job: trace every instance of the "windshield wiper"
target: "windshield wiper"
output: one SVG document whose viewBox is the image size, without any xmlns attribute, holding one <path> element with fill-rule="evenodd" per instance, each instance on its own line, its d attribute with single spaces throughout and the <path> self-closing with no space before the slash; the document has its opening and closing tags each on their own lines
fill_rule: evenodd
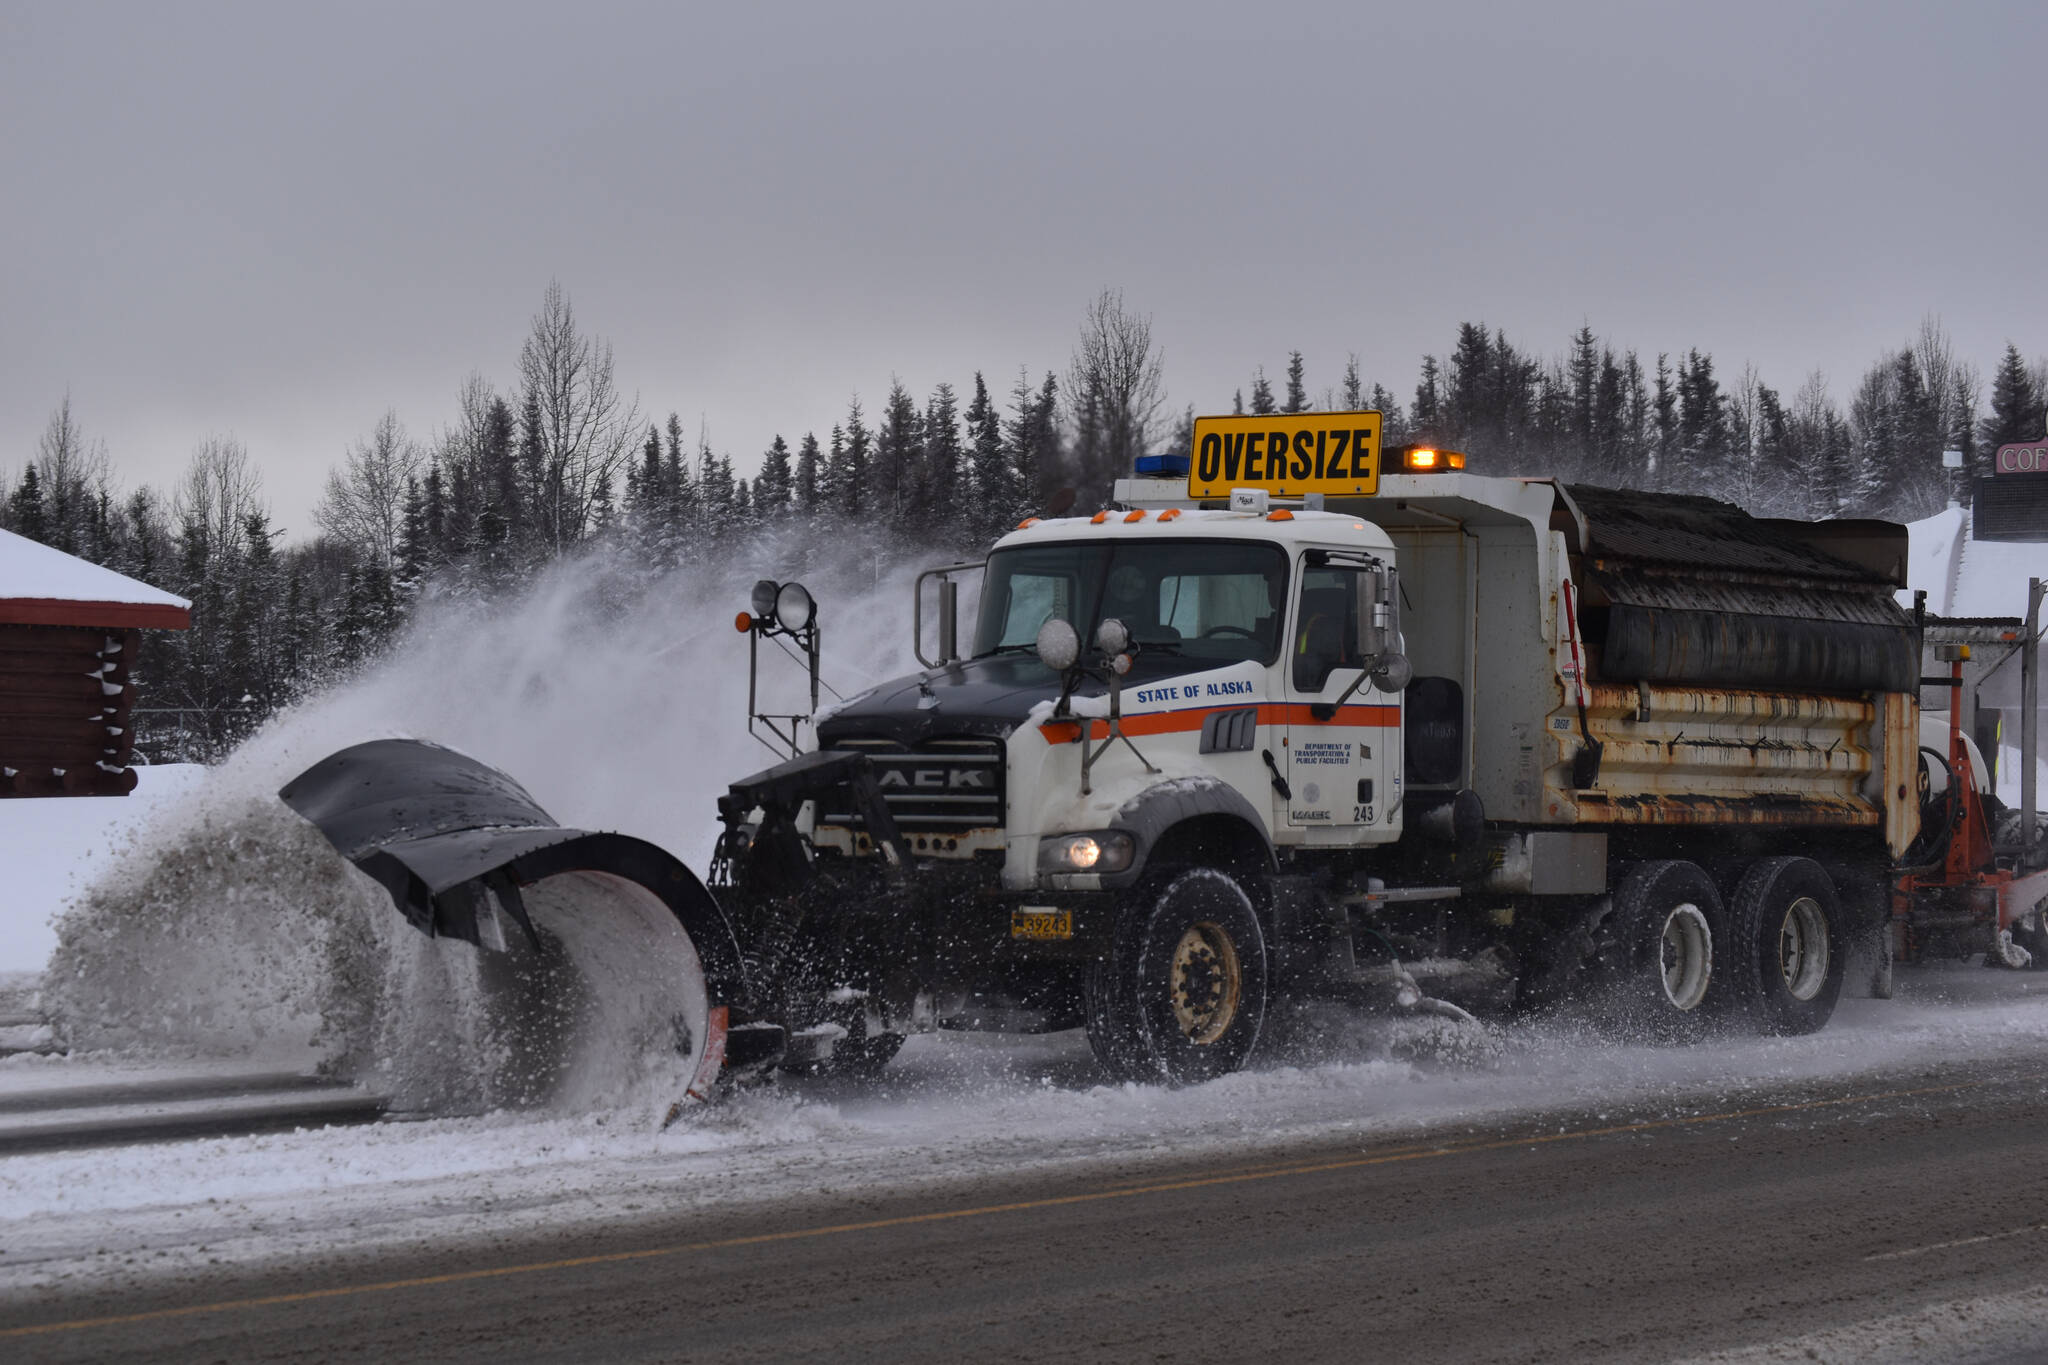
<svg viewBox="0 0 2048 1365">
<path fill-rule="evenodd" d="M 1034 652 L 1036 648 L 1035 642 L 1000 644 L 972 657 L 979 658 L 984 658 L 1013 653 Z"/>
</svg>

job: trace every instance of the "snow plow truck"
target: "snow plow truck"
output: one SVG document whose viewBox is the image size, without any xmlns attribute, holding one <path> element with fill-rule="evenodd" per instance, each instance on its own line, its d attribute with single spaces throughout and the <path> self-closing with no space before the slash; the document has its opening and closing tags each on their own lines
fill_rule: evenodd
<svg viewBox="0 0 2048 1365">
<path fill-rule="evenodd" d="M 1324 996 L 1398 1008 L 1533 1007 L 1582 996 L 1654 1036 L 1684 1037 L 1714 1025 L 1795 1034 L 1826 1025 L 1854 959 L 1882 995 L 1893 958 L 1968 937 L 2009 965 L 2048 961 L 2038 852 L 1990 846 L 1991 812 L 1966 738 L 1920 733 L 1921 625 L 1894 597 L 1905 584 L 1906 531 L 1891 522 L 1764 520 L 1712 499 L 1474 475 L 1457 451 L 1383 447 L 1378 413 L 1201 418 L 1187 457 L 1147 457 L 1102 511 L 1028 518 L 978 562 L 927 571 L 913 619 L 920 670 L 808 717 L 761 717 L 792 753 L 718 799 L 723 831 L 705 880 L 643 840 L 559 828 L 512 779 L 448 749 L 384 740 L 331 755 L 282 791 L 425 932 L 494 947 L 544 946 L 525 901 L 548 877 L 581 877 L 689 942 L 677 1031 L 699 1099 L 726 1077 L 777 1067 L 870 1074 L 915 1031 L 1083 1029 L 1104 1071 L 1115 1079 L 1192 1083 L 1244 1066 L 1284 1003 Z M 817 696 L 818 606 L 801 586 L 763 582 L 739 629 L 803 646 Z M 979 608 L 963 641 L 956 598 L 979 575 Z"/>
</svg>

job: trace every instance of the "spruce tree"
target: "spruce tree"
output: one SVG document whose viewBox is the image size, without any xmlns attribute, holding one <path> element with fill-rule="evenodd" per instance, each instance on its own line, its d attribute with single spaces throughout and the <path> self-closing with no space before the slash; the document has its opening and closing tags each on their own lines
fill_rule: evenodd
<svg viewBox="0 0 2048 1365">
<path fill-rule="evenodd" d="M 925 492 L 921 501 L 926 511 L 924 530 L 948 542 L 974 539 L 969 523 L 970 508 L 964 493 L 964 469 L 957 399 L 950 383 L 941 381 L 928 399 L 922 420 Z"/>
<path fill-rule="evenodd" d="M 424 590 L 433 568 L 433 545 L 429 535 L 426 497 L 418 480 L 410 478 L 403 503 L 394 575 L 394 592 L 400 602 L 410 602 Z"/>
<path fill-rule="evenodd" d="M 1305 370 L 1303 356 L 1299 350 L 1290 351 L 1286 383 L 1286 399 L 1281 411 L 1290 414 L 1298 414 L 1308 411 L 1310 406 L 1305 387 Z"/>
<path fill-rule="evenodd" d="M 1253 380 L 1250 404 L 1250 410 L 1255 415 L 1269 415 L 1276 411 L 1276 404 L 1270 384 L 1261 366 L 1255 372 Z"/>
<path fill-rule="evenodd" d="M 1443 423 L 1441 381 L 1439 363 L 1434 355 L 1425 354 L 1410 416 L 1410 438 L 1416 441 L 1429 442 L 1441 440 Z"/>
<path fill-rule="evenodd" d="M 1979 425 L 1979 435 L 1987 454 L 1995 453 L 1997 446 L 2039 440 L 2048 434 L 2048 418 L 2044 418 L 2044 396 L 2015 344 L 2009 343 L 1993 378 L 1989 412 Z"/>
<path fill-rule="evenodd" d="M 1664 487 L 1698 489 L 1718 494 L 1726 492 L 1729 479 L 1729 436 L 1724 398 L 1713 372 L 1712 357 L 1694 349 L 1680 363 L 1677 379 L 1679 469 L 1668 469 L 1664 477 Z"/>
<path fill-rule="evenodd" d="M 873 500 L 870 488 L 873 457 L 872 435 L 865 423 L 862 407 L 857 394 L 850 402 L 845 432 L 842 473 L 837 488 L 840 498 L 838 510 L 850 518 L 858 519 L 864 512 L 873 510 Z"/>
<path fill-rule="evenodd" d="M 49 533 L 41 479 L 34 461 L 30 460 L 26 465 L 22 478 L 9 499 L 10 520 L 15 533 L 34 541 L 47 543 Z"/>
<path fill-rule="evenodd" d="M 1444 431 L 1441 439 L 1464 448 L 1499 446 L 1502 425 L 1492 339 L 1485 324 L 1461 323 L 1458 340 L 1450 358 L 1441 421 Z"/>
<path fill-rule="evenodd" d="M 875 440 L 869 477 L 874 508 L 892 527 L 907 529 L 919 520 L 922 453 L 921 418 L 914 400 L 900 379 L 893 379 Z"/>
<path fill-rule="evenodd" d="M 798 515 L 808 522 L 819 508 L 822 471 L 822 458 L 819 442 L 814 432 L 806 432 L 799 447 L 794 477 L 794 504 Z"/>
<path fill-rule="evenodd" d="M 1595 382 L 1591 414 L 1590 443 L 1587 478 L 1601 485 L 1619 487 L 1625 484 L 1625 376 L 1611 349 L 1603 347 Z"/>
<path fill-rule="evenodd" d="M 423 497 L 424 531 L 428 549 L 427 561 L 430 568 L 437 569 L 448 563 L 458 550 L 451 543 L 448 501 L 441 463 L 437 458 L 430 463 L 422 485 Z"/>
<path fill-rule="evenodd" d="M 1009 468 L 1001 418 L 992 401 L 982 372 L 974 373 L 974 393 L 966 414 L 969 465 L 971 476 L 966 481 L 975 514 L 969 523 L 977 540 L 1003 527 L 1002 516 L 1020 501 L 1019 490 Z"/>
<path fill-rule="evenodd" d="M 794 481 L 790 451 L 784 439 L 778 432 L 764 456 L 761 471 L 754 484 L 753 506 L 757 517 L 763 525 L 774 524 L 790 506 Z"/>
<path fill-rule="evenodd" d="M 1588 323 L 1583 323 L 1573 337 L 1569 368 L 1572 415 L 1571 438 L 1579 468 L 1589 475 L 1604 465 L 1597 431 L 1597 415 L 1600 399 L 1600 385 L 1603 374 L 1597 340 Z M 1610 353 L 1607 358 L 1610 369 L 1613 361 Z"/>
<path fill-rule="evenodd" d="M 1880 501 L 1899 520 L 1916 520 L 1937 511 L 1945 501 L 1942 495 L 1945 477 L 1941 463 L 1944 436 L 1938 412 L 1912 348 L 1903 348 L 1893 363 L 1894 420 L 1897 428 L 1894 465 L 1886 471 Z"/>
<path fill-rule="evenodd" d="M 1674 478 L 1682 478 L 1682 473 L 1675 467 L 1679 438 L 1678 399 L 1666 353 L 1659 352 L 1657 359 L 1654 384 L 1653 415 L 1654 432 L 1647 486 L 1670 487 Z"/>
<path fill-rule="evenodd" d="M 1388 389 L 1376 382 L 1362 403 L 1364 408 L 1381 412 L 1382 447 L 1392 447 L 1408 443 L 1412 436 L 1402 404 Z"/>
<path fill-rule="evenodd" d="M 1366 410 L 1367 402 L 1363 387 L 1358 354 L 1354 353 L 1349 354 L 1343 378 L 1341 401 L 1343 408 L 1348 411 Z M 1375 384 L 1375 393 L 1381 392 Z"/>
</svg>

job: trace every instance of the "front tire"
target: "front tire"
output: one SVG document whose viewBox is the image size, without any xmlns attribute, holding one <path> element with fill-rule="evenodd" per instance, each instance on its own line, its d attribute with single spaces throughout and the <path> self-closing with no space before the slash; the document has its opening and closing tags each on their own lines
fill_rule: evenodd
<svg viewBox="0 0 2048 1365">
<path fill-rule="evenodd" d="M 1182 871 L 1134 896 L 1120 911 L 1111 954 L 1092 968 L 1087 979 L 1087 1036 L 1100 1064 L 1116 1080 L 1196 1084 L 1242 1068 L 1259 1042 L 1268 1002 L 1268 964 L 1263 932 L 1249 896 L 1235 878 L 1215 868 Z"/>
<path fill-rule="evenodd" d="M 1734 960 L 1751 1014 L 1766 1032 L 1789 1035 L 1816 1032 L 1830 1020 L 1841 992 L 1848 942 L 1839 901 L 1832 879 L 1815 861 L 1804 857 L 1783 856 L 1759 860 L 1746 871 L 1733 898 Z"/>
</svg>

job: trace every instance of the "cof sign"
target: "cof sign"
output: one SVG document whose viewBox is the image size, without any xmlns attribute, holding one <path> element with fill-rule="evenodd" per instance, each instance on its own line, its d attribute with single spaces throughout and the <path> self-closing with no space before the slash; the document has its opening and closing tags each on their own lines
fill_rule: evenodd
<svg viewBox="0 0 2048 1365">
<path fill-rule="evenodd" d="M 2048 473 L 2048 435 L 2039 441 L 2004 444 L 1995 449 L 1994 472 L 1999 475 L 2021 473 Z"/>
<path fill-rule="evenodd" d="M 1378 411 L 1197 417 L 1189 469 L 1189 494 L 1196 499 L 1226 498 L 1232 488 L 1260 488 L 1273 496 L 1296 497 L 1309 493 L 1357 496 L 1377 493 L 1383 426 Z"/>
</svg>

